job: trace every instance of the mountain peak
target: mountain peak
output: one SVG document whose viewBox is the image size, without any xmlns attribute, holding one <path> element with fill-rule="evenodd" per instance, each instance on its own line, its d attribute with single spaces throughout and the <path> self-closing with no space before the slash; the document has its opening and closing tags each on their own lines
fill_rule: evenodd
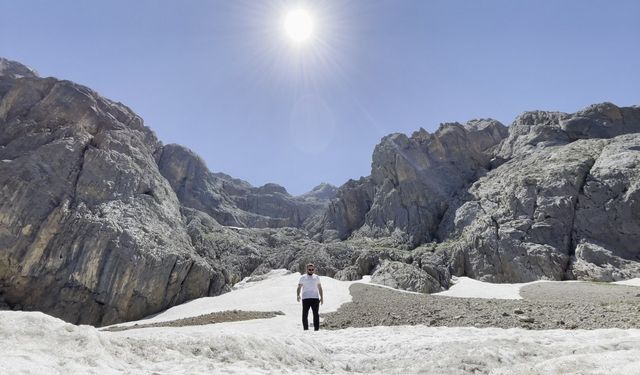
<svg viewBox="0 0 640 375">
<path fill-rule="evenodd" d="M 12 78 L 32 77 L 39 77 L 36 71 L 24 65 L 17 62 L 0 57 L 0 76 L 4 76 Z"/>
<path fill-rule="evenodd" d="M 302 195 L 302 197 L 307 198 L 314 198 L 320 200 L 329 200 L 334 198 L 336 194 L 338 188 L 328 183 L 322 182 L 310 191 Z"/>
</svg>

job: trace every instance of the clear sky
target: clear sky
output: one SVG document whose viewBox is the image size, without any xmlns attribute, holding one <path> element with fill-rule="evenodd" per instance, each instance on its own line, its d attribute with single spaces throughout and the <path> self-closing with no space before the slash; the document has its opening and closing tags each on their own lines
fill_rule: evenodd
<svg viewBox="0 0 640 375">
<path fill-rule="evenodd" d="M 606 101 L 622 105 L 640 105 L 640 1 L 539 0 L 467 1 L 392 0 L 235 1 L 69 1 L 0 0 L 0 56 L 19 61 L 36 69 L 43 76 L 53 76 L 87 85 L 105 96 L 124 103 L 142 116 L 163 142 L 184 144 L 202 156 L 211 170 L 225 172 L 258 186 L 271 181 L 284 185 L 293 195 L 305 192 L 322 181 L 340 185 L 347 180 L 369 174 L 372 150 L 384 135 L 395 132 L 411 133 L 421 127 L 433 132 L 440 123 L 490 117 L 509 125 L 516 115 L 526 110 L 539 109 L 573 112 L 589 104 Z M 311 39 L 296 45 L 285 35 L 283 23 L 287 10 L 305 7 L 315 23 Z"/>
</svg>

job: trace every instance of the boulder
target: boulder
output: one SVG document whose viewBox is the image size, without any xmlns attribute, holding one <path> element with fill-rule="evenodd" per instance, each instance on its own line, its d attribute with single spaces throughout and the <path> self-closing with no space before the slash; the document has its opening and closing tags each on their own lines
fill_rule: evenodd
<svg viewBox="0 0 640 375">
<path fill-rule="evenodd" d="M 416 292 L 425 293 L 435 293 L 443 290 L 439 282 L 425 271 L 412 265 L 396 261 L 391 261 L 385 260 L 373 274 L 371 278 L 371 282 L 399 289 Z"/>
<path fill-rule="evenodd" d="M 583 242 L 578 245 L 571 263 L 570 271 L 573 277 L 580 280 L 607 282 L 620 281 L 639 277 L 640 273 L 640 263 L 636 261 L 631 261 L 623 258 L 615 254 L 615 252 L 593 243 Z"/>
</svg>

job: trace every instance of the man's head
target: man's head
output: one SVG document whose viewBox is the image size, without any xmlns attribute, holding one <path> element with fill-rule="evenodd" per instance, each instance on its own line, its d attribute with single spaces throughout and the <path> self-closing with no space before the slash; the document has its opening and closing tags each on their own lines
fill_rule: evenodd
<svg viewBox="0 0 640 375">
<path fill-rule="evenodd" d="M 308 275 L 312 275 L 315 271 L 315 267 L 313 263 L 310 263 L 306 265 L 306 271 Z"/>
</svg>

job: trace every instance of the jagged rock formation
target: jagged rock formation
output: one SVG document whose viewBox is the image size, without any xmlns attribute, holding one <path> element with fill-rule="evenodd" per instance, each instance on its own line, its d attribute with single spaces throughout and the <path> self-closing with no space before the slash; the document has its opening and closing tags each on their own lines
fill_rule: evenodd
<svg viewBox="0 0 640 375">
<path fill-rule="evenodd" d="M 371 175 L 358 181 L 350 181 L 339 189 L 336 201 L 332 203 L 322 219 L 314 226 L 318 233 L 317 238 L 325 241 L 339 239 L 344 241 L 349 235 L 368 237 L 394 237 L 400 243 L 415 245 L 436 239 L 438 226 L 451 201 L 457 192 L 475 180 L 489 169 L 493 149 L 507 134 L 507 128 L 495 120 L 473 120 L 463 125 L 458 123 L 443 124 L 435 134 L 430 134 L 423 129 L 408 137 L 403 134 L 393 134 L 384 138 L 374 150 Z"/>
<path fill-rule="evenodd" d="M 16 78 L 29 77 L 38 77 L 37 72 L 17 62 L 13 61 L 0 57 L 0 76 L 16 79 Z"/>
<path fill-rule="evenodd" d="M 466 193 L 465 202 L 449 213 L 448 226 L 441 227 L 441 236 L 451 240 L 449 246 L 464 256 L 464 263 L 455 266 L 470 277 L 499 282 L 516 282 L 536 280 L 541 278 L 558 279 L 578 277 L 582 279 L 609 280 L 639 276 L 636 262 L 640 260 L 640 252 L 636 244 L 640 233 L 640 218 L 636 199 L 639 177 L 636 166 L 640 160 L 640 134 L 616 135 L 627 132 L 640 132 L 640 108 L 619 108 L 606 103 L 590 107 L 573 115 L 541 112 L 527 113 L 517 119 L 499 152 L 509 160 L 477 181 Z M 574 123 L 591 124 L 577 133 Z M 611 266 L 617 271 L 605 270 Z"/>
<path fill-rule="evenodd" d="M 183 227 L 179 202 L 170 186 L 158 171 L 155 158 L 162 146 L 140 118 L 123 105 L 106 100 L 88 88 L 66 81 L 22 75 L 0 76 L 0 284 L 0 292 L 9 304 L 27 309 L 38 309 L 77 323 L 105 324 L 137 318 L 198 296 L 220 293 L 226 284 L 222 270 L 196 254 Z"/>
<path fill-rule="evenodd" d="M 256 188 L 246 182 L 221 173 L 211 173 L 203 160 L 191 151 L 182 146 L 172 144 L 164 146 L 158 164 L 162 175 L 168 180 L 175 191 L 182 205 L 207 213 L 219 223 L 227 226 L 250 227 L 302 227 L 307 219 L 321 213 L 335 193 L 335 188 L 329 185 L 316 187 L 313 191 L 299 197 L 291 197 L 284 187 L 272 183 Z"/>
<path fill-rule="evenodd" d="M 544 278 L 553 279 L 576 278 L 608 281 L 640 276 L 640 251 L 637 247 L 640 221 L 637 198 L 640 177 L 637 171 L 640 159 L 640 107 L 619 108 L 607 102 L 572 114 L 538 111 L 525 113 L 517 118 L 506 135 L 501 125 L 490 121 L 474 122 L 482 126 L 443 125 L 433 136 L 420 131 L 409 138 L 398 135 L 386 136 L 373 154 L 372 175 L 343 185 L 316 229 L 318 239 L 325 240 L 386 237 L 392 246 L 403 245 L 410 249 L 422 243 L 428 243 L 432 251 L 407 261 L 417 268 L 430 270 L 433 279 L 446 280 L 446 275 L 465 275 L 493 282 L 522 282 Z M 390 283 L 388 275 L 407 273 L 386 271 L 385 284 L 403 285 L 400 278 Z M 352 270 L 342 278 L 356 277 Z M 415 290 L 417 286 L 405 283 L 407 288 Z M 377 265 L 385 263 L 379 258 Z"/>
</svg>

